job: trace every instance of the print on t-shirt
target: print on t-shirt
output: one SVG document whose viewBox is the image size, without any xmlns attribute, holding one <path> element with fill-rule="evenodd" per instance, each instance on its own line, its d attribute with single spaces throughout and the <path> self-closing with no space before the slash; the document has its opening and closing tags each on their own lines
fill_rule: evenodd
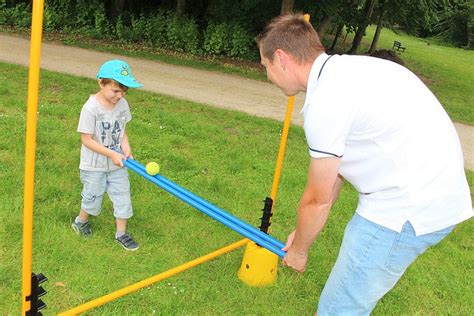
<svg viewBox="0 0 474 316">
<path fill-rule="evenodd" d="M 110 122 L 106 121 L 101 122 L 100 127 L 101 143 L 106 147 L 112 150 L 119 150 L 120 144 L 120 134 L 122 129 L 118 120 L 114 120 L 116 121 L 112 124 Z"/>
</svg>

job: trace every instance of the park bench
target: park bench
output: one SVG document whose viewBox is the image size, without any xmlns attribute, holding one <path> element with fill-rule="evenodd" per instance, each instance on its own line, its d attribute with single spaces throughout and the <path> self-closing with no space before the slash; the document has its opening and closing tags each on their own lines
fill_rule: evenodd
<svg viewBox="0 0 474 316">
<path fill-rule="evenodd" d="M 401 42 L 397 41 L 394 41 L 392 48 L 393 49 L 397 49 L 395 50 L 404 52 L 406 48 L 407 47 L 402 46 Z"/>
</svg>

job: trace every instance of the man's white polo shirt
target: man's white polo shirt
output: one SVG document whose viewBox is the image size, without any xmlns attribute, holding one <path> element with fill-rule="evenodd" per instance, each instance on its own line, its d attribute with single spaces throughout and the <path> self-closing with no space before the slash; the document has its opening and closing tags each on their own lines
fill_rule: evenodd
<svg viewBox="0 0 474 316">
<path fill-rule="evenodd" d="M 321 54 L 315 61 L 309 76 L 306 99 L 302 112 L 304 116 L 304 128 L 311 158 L 341 157 L 340 174 L 354 186 L 359 193 L 357 213 L 371 221 L 399 232 L 406 221 L 410 222 L 418 235 L 433 232 L 458 223 L 473 216 L 471 197 L 464 171 L 461 147 L 454 126 L 440 103 L 422 81 L 407 69 L 395 63 L 377 58 L 361 56 L 335 55 L 330 58 L 327 54 Z"/>
</svg>

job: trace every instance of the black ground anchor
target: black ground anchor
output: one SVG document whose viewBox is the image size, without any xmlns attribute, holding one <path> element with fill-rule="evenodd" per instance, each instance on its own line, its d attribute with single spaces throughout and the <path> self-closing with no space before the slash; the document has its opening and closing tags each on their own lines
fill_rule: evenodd
<svg viewBox="0 0 474 316">
<path fill-rule="evenodd" d="M 26 312 L 26 316 L 41 316 L 42 314 L 39 310 L 46 308 L 46 304 L 39 298 L 48 293 L 39 285 L 49 280 L 48 278 L 41 273 L 37 275 L 32 272 L 31 285 L 31 292 L 30 296 L 27 296 L 25 300 L 30 301 L 30 310 Z"/>
<path fill-rule="evenodd" d="M 261 224 L 259 227 L 262 232 L 264 232 L 268 234 L 268 228 L 270 227 L 271 223 L 270 219 L 273 214 L 272 211 L 273 201 L 270 197 L 266 197 L 264 202 L 263 215 L 260 219 L 261 219 Z"/>
</svg>

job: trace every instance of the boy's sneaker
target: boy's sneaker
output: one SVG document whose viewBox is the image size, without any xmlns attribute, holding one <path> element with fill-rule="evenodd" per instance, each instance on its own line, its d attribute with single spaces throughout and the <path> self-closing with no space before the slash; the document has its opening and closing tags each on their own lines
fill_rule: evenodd
<svg viewBox="0 0 474 316">
<path fill-rule="evenodd" d="M 138 249 L 139 249 L 139 247 L 138 243 L 135 242 L 130 235 L 126 234 L 123 235 L 115 239 L 117 243 L 119 243 L 125 250 L 130 251 L 134 251 Z"/>
<path fill-rule="evenodd" d="M 76 234 L 87 237 L 89 237 L 92 235 L 92 231 L 90 223 L 88 222 L 83 223 L 77 222 L 74 220 L 71 225 L 72 228 Z"/>
</svg>

